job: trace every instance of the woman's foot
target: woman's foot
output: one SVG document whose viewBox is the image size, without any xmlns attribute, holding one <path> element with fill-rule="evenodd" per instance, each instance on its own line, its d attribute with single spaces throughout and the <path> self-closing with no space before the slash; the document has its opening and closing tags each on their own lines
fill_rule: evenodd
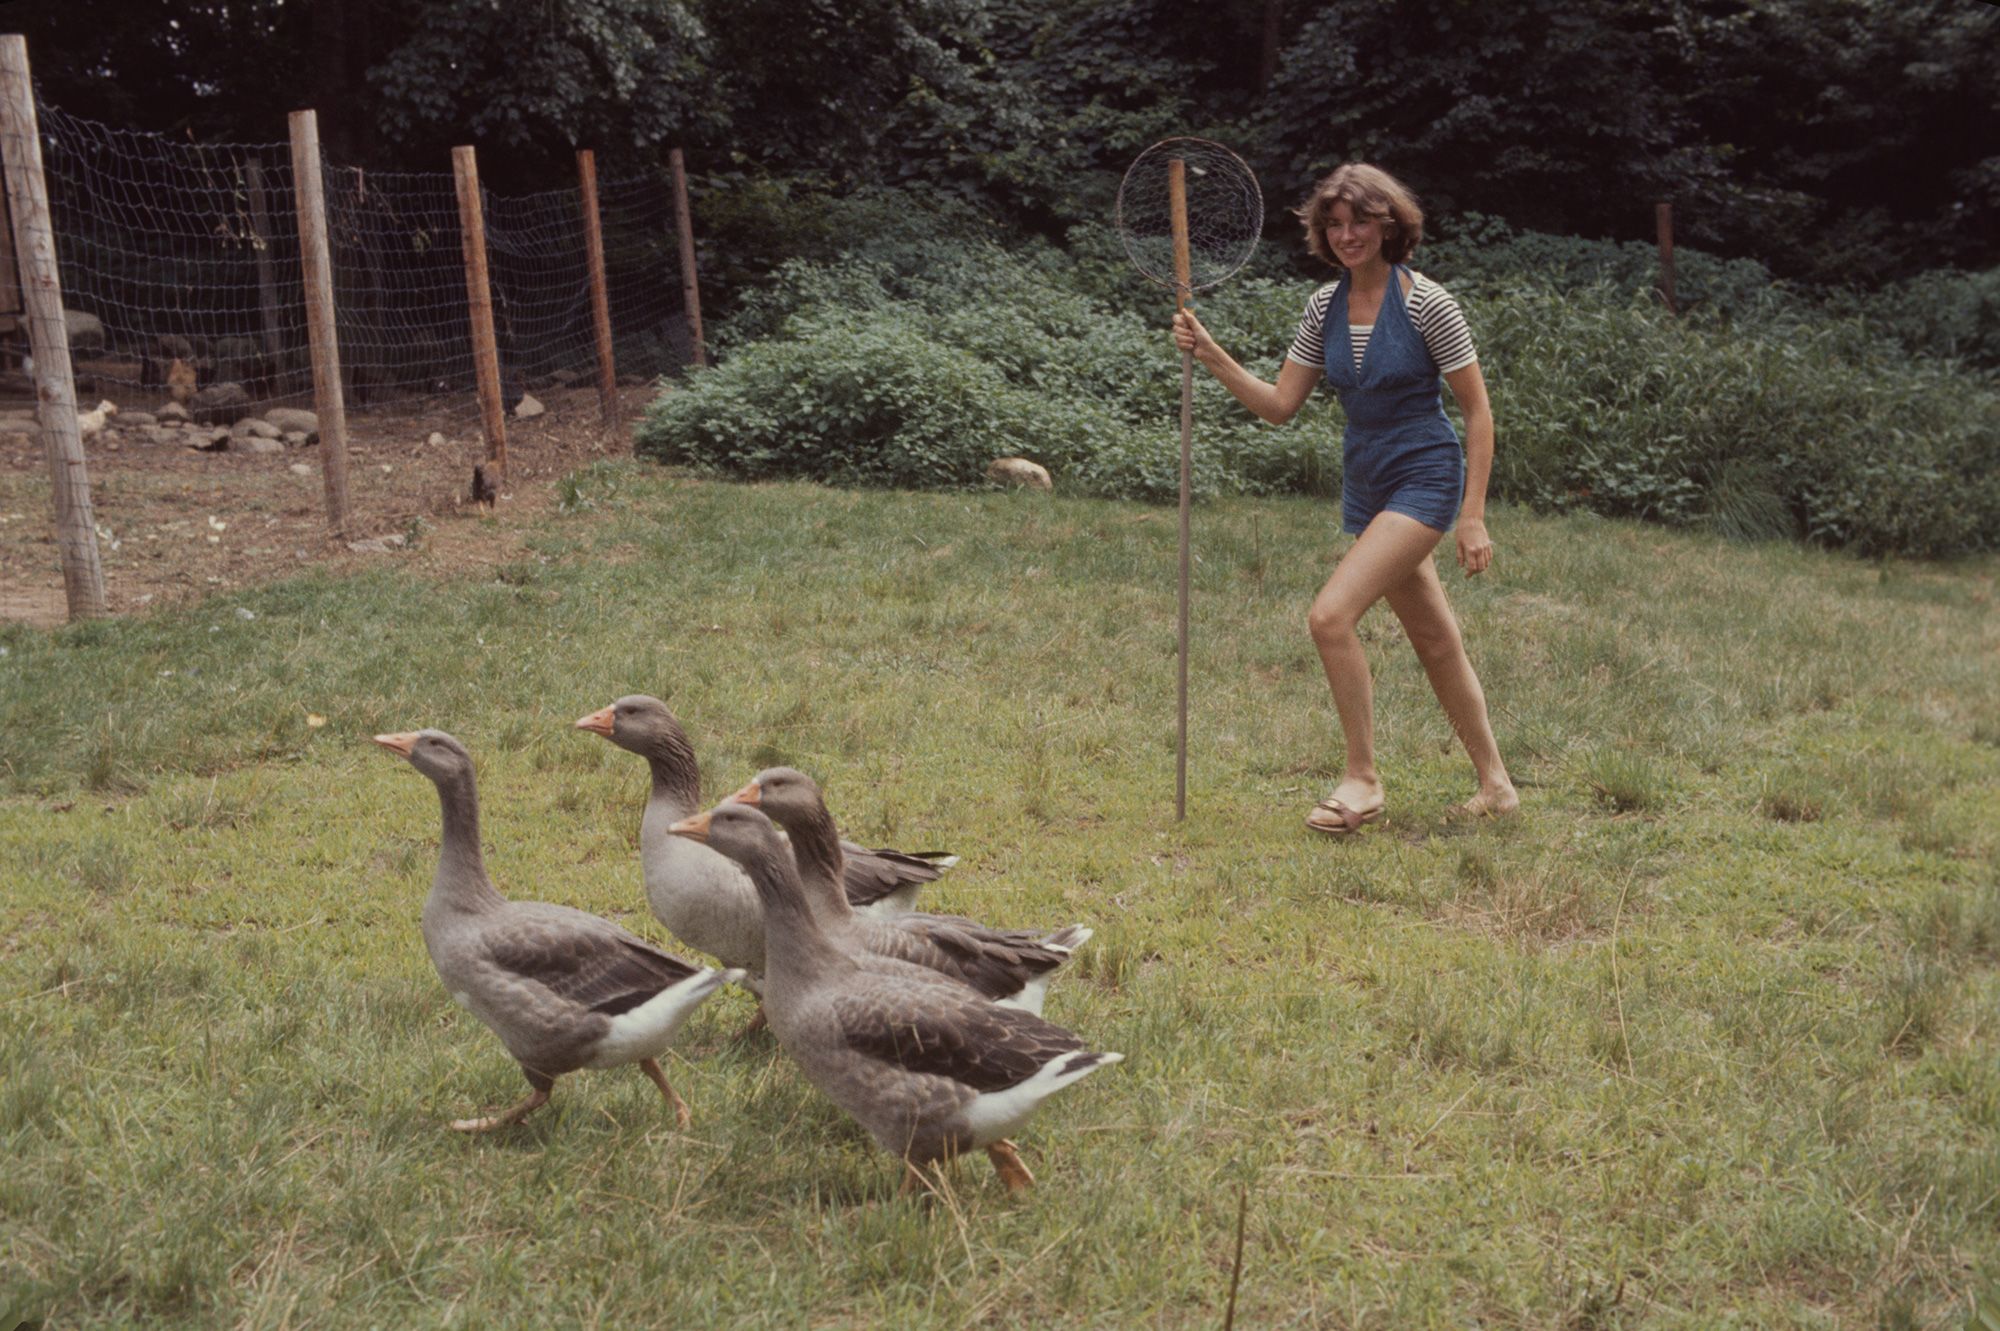
<svg viewBox="0 0 2000 1331">
<path fill-rule="evenodd" d="M 1306 817 L 1306 825 L 1313 830 L 1330 835 L 1348 835 L 1358 831 L 1361 826 L 1381 819 L 1385 808 L 1385 796 L 1380 782 L 1353 777 L 1343 779 L 1327 797 L 1319 801 Z"/>
<path fill-rule="evenodd" d="M 1470 799 L 1452 807 L 1449 813 L 1454 820 L 1468 820 L 1511 816 L 1518 811 L 1520 803 L 1518 791 L 1509 783 L 1483 787 Z"/>
</svg>

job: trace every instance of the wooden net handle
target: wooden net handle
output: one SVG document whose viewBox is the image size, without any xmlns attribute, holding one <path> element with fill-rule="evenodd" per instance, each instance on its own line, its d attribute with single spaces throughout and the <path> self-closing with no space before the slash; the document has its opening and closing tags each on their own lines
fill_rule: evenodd
<svg viewBox="0 0 2000 1331">
<path fill-rule="evenodd" d="M 1167 176 L 1169 191 L 1170 214 L 1175 266 L 1177 311 L 1188 307 L 1191 302 L 1191 264 L 1188 228 L 1185 159 L 1169 158 Z"/>
</svg>

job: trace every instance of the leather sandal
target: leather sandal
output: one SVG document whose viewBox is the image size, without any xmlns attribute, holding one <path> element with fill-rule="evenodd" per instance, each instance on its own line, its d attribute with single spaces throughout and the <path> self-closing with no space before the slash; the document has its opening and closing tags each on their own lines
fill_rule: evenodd
<svg viewBox="0 0 2000 1331">
<path fill-rule="evenodd" d="M 1354 834 L 1364 825 L 1378 821 L 1385 815 L 1385 804 L 1379 804 L 1364 810 L 1356 810 L 1331 795 L 1318 802 L 1306 817 L 1306 825 L 1313 830 L 1329 836 L 1342 836 Z M 1323 813 L 1330 814 L 1335 821 L 1320 820 L 1315 816 Z"/>
</svg>

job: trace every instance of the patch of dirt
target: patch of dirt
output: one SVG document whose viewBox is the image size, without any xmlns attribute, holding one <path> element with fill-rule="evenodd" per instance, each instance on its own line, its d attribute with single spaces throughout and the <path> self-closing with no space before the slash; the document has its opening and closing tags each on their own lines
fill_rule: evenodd
<svg viewBox="0 0 2000 1331">
<path fill-rule="evenodd" d="M 109 609 L 124 615 L 288 576 L 308 567 L 346 568 L 390 558 L 416 570 L 446 572 L 499 565 L 517 557 L 524 536 L 554 502 L 554 482 L 598 457 L 630 456 L 632 427 L 658 389 L 645 385 L 620 388 L 619 423 L 604 426 L 595 388 L 536 388 L 546 414 L 507 421 L 508 480 L 492 513 L 470 502 L 471 469 L 487 452 L 475 403 L 459 400 L 348 412 L 349 531 L 338 541 L 328 531 L 319 445 L 289 448 L 280 453 L 206 452 L 152 440 L 152 431 L 118 422 L 84 443 Z M 0 431 L 0 620 L 50 627 L 67 621 L 47 462 L 39 432 Z M 426 526 L 418 550 L 351 550 L 350 543 L 405 536 L 420 520 Z M 0 418 L 33 414 L 33 398 L 0 394 Z M 157 402 L 120 403 L 125 412 L 154 410 Z"/>
</svg>

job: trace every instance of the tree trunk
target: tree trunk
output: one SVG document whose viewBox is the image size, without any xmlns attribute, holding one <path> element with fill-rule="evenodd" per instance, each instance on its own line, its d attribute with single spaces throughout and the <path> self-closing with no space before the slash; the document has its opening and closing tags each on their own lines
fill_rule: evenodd
<svg viewBox="0 0 2000 1331">
<path fill-rule="evenodd" d="M 345 109 L 356 91 L 349 80 L 347 0 L 312 0 L 311 31 L 314 64 L 313 105 L 319 122 L 320 140 L 325 152 L 336 162 L 354 162 L 352 126 L 354 117 Z"/>
<path fill-rule="evenodd" d="M 1258 69 L 1257 91 L 1261 95 L 1267 92 L 1276 72 L 1279 61 L 1283 0 L 1264 0 L 1263 34 Z"/>
</svg>

